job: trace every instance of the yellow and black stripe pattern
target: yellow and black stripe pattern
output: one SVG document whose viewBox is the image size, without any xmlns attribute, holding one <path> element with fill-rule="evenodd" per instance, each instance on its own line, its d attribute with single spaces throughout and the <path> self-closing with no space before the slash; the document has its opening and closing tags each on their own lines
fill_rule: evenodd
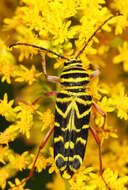
<svg viewBox="0 0 128 190">
<path fill-rule="evenodd" d="M 87 141 L 89 125 L 92 99 L 90 95 L 86 91 L 87 85 L 89 82 L 89 77 L 86 71 L 82 68 L 82 64 L 80 60 L 75 59 L 67 62 L 65 62 L 63 71 L 60 76 L 61 84 L 65 88 L 58 93 L 56 101 L 55 114 L 54 138 L 54 154 L 56 165 L 60 171 L 62 176 L 67 179 L 71 178 L 73 174 L 81 165 L 84 157 L 85 149 Z"/>
</svg>

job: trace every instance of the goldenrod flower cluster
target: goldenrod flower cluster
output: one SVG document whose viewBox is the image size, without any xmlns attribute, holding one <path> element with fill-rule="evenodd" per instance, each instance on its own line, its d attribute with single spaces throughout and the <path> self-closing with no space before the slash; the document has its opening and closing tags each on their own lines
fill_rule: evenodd
<svg viewBox="0 0 128 190">
<path fill-rule="evenodd" d="M 112 190 L 128 190 L 128 0 L 47 0 L 0 0 L 0 80 L 0 117 L 5 120 L 6 125 L 0 124 L 0 190 L 8 189 L 20 183 L 25 176 L 19 179 L 16 176 L 19 171 L 22 173 L 25 169 L 31 169 L 35 158 L 38 147 L 48 130 L 54 126 L 54 113 L 55 97 L 43 97 L 41 101 L 34 104 L 31 103 L 44 93 L 55 90 L 59 90 L 59 85 L 52 85 L 45 80 L 41 67 L 41 60 L 38 50 L 31 47 L 21 46 L 16 46 L 16 49 L 8 49 L 9 45 L 16 42 L 23 42 L 44 47 L 64 56 L 69 57 L 75 56 L 81 49 L 87 40 L 102 23 L 109 17 L 120 13 L 123 16 L 118 16 L 106 23 L 88 45 L 86 49 L 80 57 L 83 63 L 83 67 L 88 69 L 89 74 L 98 67 L 102 71 L 99 77 L 92 81 L 89 90 L 93 97 L 93 101 L 95 101 L 107 115 L 107 117 L 104 129 L 102 127 L 104 120 L 102 116 L 98 113 L 92 113 L 90 125 L 96 129 L 102 144 L 103 174 L 106 181 Z M 62 179 L 55 165 L 53 156 L 52 137 L 48 142 L 41 152 L 35 166 L 35 170 L 39 173 L 43 173 L 48 168 L 49 175 L 53 177 L 52 181 L 49 177 L 49 181 L 45 185 L 46 189 L 57 190 L 61 188 L 61 190 L 107 190 L 99 174 L 99 168 L 98 147 L 90 133 L 86 150 L 85 158 L 83 164 L 70 180 L 66 181 Z M 55 74 L 59 76 L 62 70 L 63 65 L 63 61 L 54 55 L 44 52 L 46 55 L 46 65 L 48 74 L 53 75 Z M 16 153 L 10 144 L 15 144 L 15 140 L 21 137 L 26 145 L 31 144 L 35 145 L 35 149 L 30 152 L 26 150 L 21 153 Z M 12 189 L 19 190 L 27 189 L 23 183 L 21 186 L 15 187 Z M 13 97 L 9 90 L 10 87 L 13 92 Z M 15 177 L 15 180 L 10 180 L 11 177 Z M 34 189 L 30 186 L 29 189 Z"/>
</svg>

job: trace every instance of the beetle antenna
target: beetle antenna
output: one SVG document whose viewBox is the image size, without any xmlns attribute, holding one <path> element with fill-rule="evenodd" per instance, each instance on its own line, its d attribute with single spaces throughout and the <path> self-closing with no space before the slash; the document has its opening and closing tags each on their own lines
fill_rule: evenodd
<svg viewBox="0 0 128 190">
<path fill-rule="evenodd" d="M 111 16 L 102 23 L 96 30 L 88 40 L 85 44 L 83 48 L 80 50 L 75 58 L 77 59 L 80 55 L 81 54 L 82 54 L 85 49 L 86 48 L 88 44 L 96 34 L 108 21 L 117 16 L 122 16 L 122 14 L 118 14 L 120 15 L 113 15 Z"/>
<path fill-rule="evenodd" d="M 53 54 L 59 57 L 59 58 L 69 60 L 67 57 L 63 56 L 60 55 L 53 51 L 39 46 L 26 43 L 13 43 L 15 44 L 11 44 L 9 47 L 9 48 L 19 45 L 29 46 L 35 48 L 39 49 L 43 51 L 45 51 L 49 53 Z"/>
</svg>

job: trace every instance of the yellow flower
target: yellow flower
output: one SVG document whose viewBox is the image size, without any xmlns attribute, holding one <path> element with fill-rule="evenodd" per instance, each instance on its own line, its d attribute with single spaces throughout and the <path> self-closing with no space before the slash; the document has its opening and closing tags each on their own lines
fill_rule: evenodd
<svg viewBox="0 0 128 190">
<path fill-rule="evenodd" d="M 41 155 L 40 154 L 35 165 L 36 169 L 36 171 L 40 173 L 40 172 L 44 172 L 41 170 L 45 170 L 47 166 L 47 158 L 46 160 L 45 156 Z M 29 165 L 29 169 L 31 169 L 33 165 L 35 158 L 34 154 L 33 156 L 32 154 L 33 162 Z"/>
<path fill-rule="evenodd" d="M 12 107 L 14 103 L 14 100 L 10 100 L 8 103 L 8 96 L 6 92 L 4 95 L 4 96 L 3 100 L 0 100 L 0 114 L 5 117 L 8 121 L 14 121 L 16 117 L 16 112 L 15 108 Z"/>
<path fill-rule="evenodd" d="M 71 190 L 75 190 L 73 189 L 77 190 L 81 189 L 82 190 L 94 190 L 98 187 L 102 187 L 103 189 L 104 185 L 102 182 L 102 181 L 99 176 L 94 173 L 93 172 L 93 168 L 91 167 L 89 167 L 85 169 L 85 167 L 81 167 L 74 175 L 72 178 L 72 179 L 69 180 L 69 185 L 70 183 Z"/>
<path fill-rule="evenodd" d="M 7 152 L 8 148 L 7 146 L 4 147 L 0 145 L 0 162 L 4 164 L 6 164 L 5 160 L 5 156 Z"/>
<path fill-rule="evenodd" d="M 53 148 L 51 147 L 49 148 L 50 156 L 47 160 L 48 165 L 50 166 L 49 171 L 50 174 L 54 172 L 54 171 L 58 174 L 59 174 L 59 170 L 57 169 L 53 155 Z"/>
<path fill-rule="evenodd" d="M 18 82 L 26 82 L 30 85 L 32 85 L 37 79 L 41 74 L 42 73 L 37 73 L 34 65 L 33 64 L 31 69 L 27 69 L 25 66 L 21 65 L 20 66 L 21 71 L 17 72 L 19 71 L 16 72 L 16 77 L 15 81 Z"/>
<path fill-rule="evenodd" d="M 26 27 L 22 25 L 23 26 L 19 26 L 17 29 L 20 34 L 19 36 L 18 34 L 18 42 L 25 42 L 31 44 L 37 45 L 41 45 L 40 42 L 41 43 L 40 41 L 33 32 L 34 31 L 32 31 Z M 20 48 L 21 52 L 20 50 L 19 60 L 20 62 L 23 61 L 24 58 L 28 59 L 29 58 L 31 59 L 33 55 L 37 54 L 38 50 L 37 49 L 25 46 L 20 46 L 18 47 L 17 45 L 17 48 Z M 42 43 L 42 47 L 43 45 Z"/>
<path fill-rule="evenodd" d="M 110 152 L 109 157 L 109 161 L 108 159 L 108 155 L 106 154 L 104 154 L 104 158 L 103 161 L 104 165 L 109 165 L 109 168 L 114 171 L 118 171 L 120 176 L 124 176 L 127 175 L 127 165 L 123 164 L 128 162 L 128 156 L 127 158 L 128 150 L 128 144 L 127 140 L 125 140 L 121 143 L 118 139 L 118 141 L 116 140 L 111 140 L 109 144 L 108 149 Z M 119 136 L 121 135 L 120 133 Z"/>
<path fill-rule="evenodd" d="M 5 131 L 0 133 L 0 143 L 3 144 L 9 145 L 8 144 L 9 142 L 14 141 L 15 137 L 16 138 L 18 134 L 17 126 L 15 125 L 10 125 Z"/>
<path fill-rule="evenodd" d="M 125 184 L 127 184 L 128 182 L 128 176 L 124 176 L 119 178 L 119 173 L 116 171 L 114 172 L 108 169 L 108 171 L 107 169 L 104 173 L 104 177 L 105 175 L 108 182 L 109 181 L 111 189 L 119 190 L 123 190 L 121 189 L 126 190 L 128 189 L 126 187 L 125 189 Z"/>
<path fill-rule="evenodd" d="M 30 136 L 30 130 L 33 125 L 33 115 L 38 107 L 38 105 L 33 105 L 25 103 L 20 102 L 19 104 L 20 105 L 16 107 L 16 109 L 19 113 L 17 115 L 17 119 L 18 119 L 16 123 L 17 130 L 18 128 L 20 132 L 20 133 L 25 134 L 28 139 Z"/>
<path fill-rule="evenodd" d="M 4 64 L 1 68 L 1 73 L 3 76 L 1 81 L 4 82 L 6 81 L 9 85 L 11 82 L 11 77 L 15 75 L 13 74 L 15 70 L 15 68 L 11 65 L 13 64 Z"/>
<path fill-rule="evenodd" d="M 125 93 L 125 89 L 123 84 L 121 82 L 119 83 L 113 88 L 112 93 L 112 98 L 109 99 L 111 100 L 109 100 L 112 105 L 114 105 L 117 110 L 117 115 L 119 118 L 127 120 L 128 118 L 128 97 Z"/>
<path fill-rule="evenodd" d="M 11 182 L 10 181 L 8 182 L 11 188 L 8 190 L 12 190 L 10 189 L 15 190 L 31 190 L 29 189 L 24 188 L 25 184 L 25 183 L 19 186 L 18 186 L 21 182 L 22 184 L 22 182 L 24 179 L 21 181 L 17 178 L 15 180 L 15 184 L 14 184 Z M 16 186 L 17 184 L 17 188 Z"/>
<path fill-rule="evenodd" d="M 64 181 L 60 175 L 56 175 L 55 177 L 54 175 L 53 182 L 49 182 L 46 184 L 46 188 L 48 189 L 55 190 L 61 190 L 59 189 L 64 190 L 66 190 L 66 186 L 64 182 Z"/>
<path fill-rule="evenodd" d="M 5 189 L 7 179 L 9 176 L 9 175 L 6 169 L 2 168 L 0 168 L 0 187 L 3 189 Z"/>
<path fill-rule="evenodd" d="M 117 21 L 115 33 L 117 34 L 121 34 L 123 32 L 123 28 L 124 30 L 128 25 L 127 19 L 128 15 L 128 11 L 126 7 L 127 7 L 128 3 L 128 0 L 124 1 L 118 0 L 113 0 L 111 4 L 111 8 L 117 10 L 115 11 L 119 11 L 123 16 L 120 17 Z"/>
<path fill-rule="evenodd" d="M 119 55 L 115 56 L 113 60 L 113 61 L 115 64 L 123 62 L 123 65 L 124 71 L 128 71 L 128 56 L 127 58 L 128 50 L 128 43 L 126 40 L 123 45 L 123 47 L 119 47 L 118 49 L 119 51 Z"/>
<path fill-rule="evenodd" d="M 28 152 L 24 152 L 24 153 L 21 154 L 23 155 L 16 155 L 15 159 L 14 156 L 13 158 L 12 156 L 10 161 L 13 167 L 18 170 L 21 171 L 27 167 L 25 166 L 29 163 L 28 162 L 26 159 L 27 155 L 28 157 Z"/>
<path fill-rule="evenodd" d="M 9 85 L 11 82 L 11 77 L 12 79 L 15 75 L 15 61 L 13 56 L 9 51 L 9 50 L 2 40 L 0 38 L 0 75 L 2 75 L 2 79 L 1 80 L 2 82 L 6 81 Z"/>
<path fill-rule="evenodd" d="M 45 82 L 40 78 L 41 73 L 37 69 L 39 65 L 35 66 L 35 61 L 31 60 L 31 66 L 26 64 L 26 58 L 33 58 L 33 55 L 38 55 L 38 50 L 34 48 L 25 46 L 15 46 L 20 50 L 18 51 L 13 48 L 15 55 L 22 63 L 22 65 L 17 64 L 13 54 L 9 50 L 5 44 L 21 42 L 38 45 L 70 58 L 75 57 L 90 37 L 103 22 L 111 15 L 117 12 L 122 14 L 122 16 L 114 18 L 104 25 L 102 28 L 91 41 L 83 53 L 80 57 L 84 68 L 89 74 L 96 69 L 94 65 L 98 65 L 97 69 L 104 68 L 104 70 L 98 78 L 94 79 L 88 87 L 86 92 L 89 93 L 107 115 L 107 117 L 104 129 L 102 127 L 105 119 L 98 113 L 91 114 L 92 119 L 90 125 L 94 124 L 103 145 L 103 152 L 102 156 L 104 171 L 103 176 L 110 187 L 114 190 L 126 190 L 128 181 L 127 173 L 128 153 L 127 149 L 128 145 L 127 123 L 128 117 L 128 98 L 125 86 L 127 84 L 126 73 L 128 70 L 128 63 L 127 59 L 128 49 L 127 35 L 128 17 L 128 0 L 124 1 L 118 0 L 109 1 L 101 0 L 35 0 L 21 0 L 21 4 L 16 5 L 17 0 L 11 1 L 11 7 L 2 0 L 0 2 L 0 20 L 1 24 L 0 37 L 0 75 L 2 83 L 1 86 L 5 90 L 4 84 L 7 82 L 13 89 L 14 96 L 17 101 L 19 96 L 27 100 L 32 100 L 36 95 L 47 91 L 60 90 L 59 84 L 56 90 L 54 84 L 50 86 L 49 82 Z M 31 170 L 35 155 L 33 152 L 29 154 L 25 152 L 18 156 L 9 146 L 11 141 L 14 145 L 15 139 L 22 135 L 27 142 L 35 144 L 35 138 L 39 139 L 40 129 L 39 123 L 42 123 L 41 130 L 43 131 L 53 127 L 54 123 L 54 115 L 50 108 L 48 110 L 44 98 L 40 106 L 40 110 L 45 110 L 43 113 L 38 110 L 38 105 L 36 105 L 20 102 L 18 106 L 14 104 L 14 100 L 8 101 L 8 97 L 5 92 L 4 98 L 0 100 L 0 114 L 8 121 L 8 125 L 3 132 L 0 132 L 0 144 L 9 145 L 4 147 L 0 146 L 0 162 L 3 164 L 0 170 L 0 187 L 4 190 L 8 178 L 12 177 L 17 172 L 27 168 Z M 48 166 L 50 175 L 54 170 L 57 175 L 53 178 L 53 182 L 47 184 L 47 188 L 51 189 L 76 190 L 107 190 L 101 178 L 98 174 L 99 166 L 95 145 L 90 135 L 89 142 L 90 146 L 87 147 L 87 153 L 81 167 L 73 176 L 71 180 L 63 180 L 60 176 L 58 169 L 56 167 L 53 152 L 53 148 L 50 147 L 48 155 L 42 151 L 38 158 L 35 166 L 37 171 L 40 172 Z M 58 75 L 61 73 L 64 60 L 58 58 L 50 53 L 44 52 L 47 53 L 46 60 L 47 73 L 51 75 L 55 74 L 51 68 L 58 69 Z M 15 189 L 24 190 L 24 185 L 16 187 L 9 181 L 9 185 Z M 124 70 L 120 69 L 120 65 L 115 63 L 120 63 L 123 62 Z M 17 178 L 15 182 L 17 185 L 21 183 Z M 36 63 L 41 61 L 36 56 Z M 121 41 L 124 46 L 118 47 Z M 121 33 L 120 37 L 113 36 Z M 109 137 L 116 138 L 118 135 L 119 139 L 113 139 Z M 87 167 L 92 165 L 96 168 Z M 112 43 L 116 43 L 115 47 Z M 118 48 L 117 52 L 114 48 Z M 46 147 L 49 148 L 49 143 Z M 3 19 L 4 16 L 8 18 Z M 39 85 L 41 88 L 38 90 Z"/>
<path fill-rule="evenodd" d="M 43 131 L 49 127 L 52 128 L 54 124 L 54 116 L 50 109 L 47 109 L 47 111 L 43 113 L 42 113 L 38 111 L 37 113 L 39 114 L 41 122 L 42 120 L 43 122 L 43 123 L 41 131 Z"/>
</svg>

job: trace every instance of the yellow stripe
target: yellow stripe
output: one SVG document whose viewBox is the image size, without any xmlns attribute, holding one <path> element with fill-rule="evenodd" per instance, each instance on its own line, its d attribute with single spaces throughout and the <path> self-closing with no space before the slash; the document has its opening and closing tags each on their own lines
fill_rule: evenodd
<svg viewBox="0 0 128 190">
<path fill-rule="evenodd" d="M 67 160 L 72 161 L 73 159 L 73 157 L 66 157 Z"/>
<path fill-rule="evenodd" d="M 81 130 L 81 128 L 77 129 L 75 126 L 75 132 L 80 132 Z"/>
<path fill-rule="evenodd" d="M 78 118 L 79 119 L 86 116 L 87 115 L 91 112 L 91 107 L 87 110 L 81 114 L 79 112 L 78 105 L 77 107 L 76 100 L 78 100 L 77 98 L 73 98 L 71 102 L 67 108 L 67 109 L 64 114 L 61 109 L 60 110 L 56 104 L 56 109 L 59 114 L 64 118 L 66 118 L 70 110 L 74 111 L 72 110 L 75 109 L 76 113 L 76 114 Z M 69 120 L 69 121 L 66 128 L 65 128 L 61 130 L 66 131 L 66 129 L 69 129 L 69 131 L 71 127 L 72 130 L 76 130 L 77 129 L 73 121 L 74 119 L 74 117 L 73 119 L 74 115 L 71 115 L 75 112 L 71 113 Z M 85 101 L 87 104 L 87 102 L 90 103 L 90 101 Z M 85 103 L 84 105 L 86 106 Z"/>
<path fill-rule="evenodd" d="M 86 129 L 89 128 L 89 125 L 84 125 L 83 124 L 82 129 Z"/>
<path fill-rule="evenodd" d="M 75 83 L 85 81 L 89 81 L 89 77 L 84 77 L 82 78 L 61 78 L 61 82 L 77 82 Z"/>
<path fill-rule="evenodd" d="M 68 90 L 73 89 L 82 89 L 86 87 L 84 86 L 65 86 L 65 89 L 70 89 Z M 77 93 L 78 95 L 78 92 Z"/>
<path fill-rule="evenodd" d="M 66 169 L 62 175 L 63 178 L 66 179 L 70 179 L 71 177 L 71 176 L 67 171 Z"/>
<path fill-rule="evenodd" d="M 68 130 L 66 127 L 64 128 L 62 128 L 60 129 L 64 132 Z"/>
<path fill-rule="evenodd" d="M 70 104 L 69 105 L 67 108 L 66 112 L 64 114 L 61 109 L 58 108 L 57 103 L 55 107 L 58 113 L 64 118 L 66 118 L 68 114 L 71 109 L 72 105 L 72 103 Z"/>
<path fill-rule="evenodd" d="M 81 144 L 85 145 L 86 144 L 86 140 L 81 137 L 78 137 L 76 141 L 76 143 L 81 142 Z"/>
<path fill-rule="evenodd" d="M 76 100 L 77 102 L 82 104 L 86 106 L 87 105 L 92 103 L 93 102 L 89 100 L 85 100 L 78 98 Z"/>
<path fill-rule="evenodd" d="M 74 103 L 74 107 L 76 112 L 76 114 L 78 118 L 78 119 L 82 118 L 87 115 L 91 112 L 91 108 L 90 108 L 81 114 L 80 114 L 76 103 Z"/>
<path fill-rule="evenodd" d="M 77 126 L 73 127 L 72 132 L 74 130 L 76 132 L 80 132 L 81 131 L 81 127 L 80 129 L 78 129 L 75 127 Z M 66 127 L 67 128 L 61 128 L 62 131 L 65 132 L 70 129 Z"/>
<path fill-rule="evenodd" d="M 78 169 L 73 168 L 70 164 L 69 168 L 70 166 L 71 171 L 76 172 Z"/>
<path fill-rule="evenodd" d="M 70 161 L 71 161 L 75 158 L 73 157 L 69 157 L 71 156 L 67 157 L 64 157 L 62 154 L 58 153 L 55 157 L 55 163 L 60 156 L 65 162 Z"/>
<path fill-rule="evenodd" d="M 63 142 L 64 142 L 64 140 L 62 136 L 58 136 L 60 137 L 54 137 L 54 141 L 55 143 L 60 141 Z"/>
<path fill-rule="evenodd" d="M 72 100 L 72 97 L 69 97 L 65 98 L 56 98 L 56 101 L 59 102 L 63 103 L 68 102 Z"/>
<path fill-rule="evenodd" d="M 79 95 L 77 91 L 77 93 L 75 92 L 70 92 L 66 90 L 62 90 L 61 93 L 66 95 L 73 96 L 77 96 L 75 95 L 82 96 L 88 96 L 89 94 L 85 92 L 79 92 Z"/>
<path fill-rule="evenodd" d="M 80 163 L 81 166 L 82 162 L 82 159 L 80 155 L 74 155 L 73 160 L 76 159 L 78 159 Z"/>
<path fill-rule="evenodd" d="M 65 162 L 66 160 L 65 161 L 66 156 L 65 158 L 62 154 L 58 153 L 55 157 L 55 163 L 60 156 Z"/>
<path fill-rule="evenodd" d="M 67 126 L 67 129 L 70 131 L 77 129 L 76 128 L 74 121 L 75 121 L 74 116 L 74 111 L 73 113 L 74 108 L 75 100 L 74 98 L 71 103 L 72 107 L 71 105 L 71 112 Z"/>
<path fill-rule="evenodd" d="M 81 66 L 83 65 L 80 63 L 73 63 L 65 66 L 64 65 L 64 69 L 71 68 L 73 66 L 75 66 L 75 68 L 83 68 Z M 77 66 L 76 67 L 76 65 L 77 65 Z"/>
<path fill-rule="evenodd" d="M 83 125 L 81 130 L 81 128 L 77 129 L 75 126 L 75 130 L 73 127 L 72 132 L 73 130 L 78 133 L 79 132 L 83 129 L 85 129 L 89 128 L 89 125 Z M 66 128 L 61 128 L 62 131 L 65 132 L 68 130 L 69 130 L 69 129 L 65 127 Z"/>
<path fill-rule="evenodd" d="M 62 76 L 66 74 L 79 73 L 77 74 L 82 73 L 88 74 L 86 71 L 82 70 L 71 70 L 73 71 L 69 70 L 71 71 L 63 71 L 61 76 L 64 77 Z"/>
<path fill-rule="evenodd" d="M 65 149 L 71 148 L 69 149 L 74 149 L 74 143 L 71 141 L 69 141 L 64 144 Z"/>
<path fill-rule="evenodd" d="M 71 94 L 71 97 L 61 98 L 56 98 L 56 101 L 59 102 L 63 103 L 67 102 L 72 101 L 74 97 L 73 98 Z M 84 100 L 79 97 L 77 98 L 76 94 L 75 93 L 76 99 L 77 102 L 82 104 L 87 105 L 92 103 L 92 101 L 88 100 Z M 84 93 L 83 96 L 86 96 Z"/>
<path fill-rule="evenodd" d="M 57 121 L 56 123 L 55 121 L 54 126 L 59 127 L 60 127 L 60 125 Z"/>
<path fill-rule="evenodd" d="M 58 169 L 62 171 L 66 169 L 67 165 L 64 166 Z"/>
</svg>

